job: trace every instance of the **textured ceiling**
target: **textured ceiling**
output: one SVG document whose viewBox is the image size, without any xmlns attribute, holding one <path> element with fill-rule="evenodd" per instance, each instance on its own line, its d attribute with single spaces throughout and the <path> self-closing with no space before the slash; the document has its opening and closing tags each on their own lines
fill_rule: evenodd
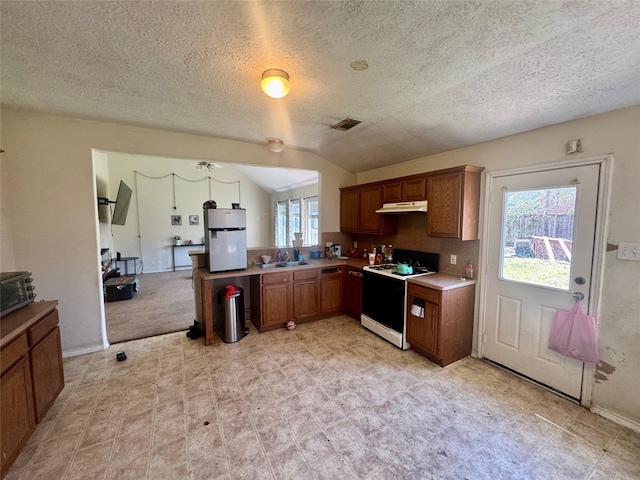
<svg viewBox="0 0 640 480">
<path fill-rule="evenodd" d="M 547 125 L 640 104 L 640 1 L 605 1 L 591 2 L 449 1 L 303 1 L 117 2 L 113 1 L 27 2 L 1 1 L 1 98 L 3 105 L 259 143 L 273 137 L 284 139 L 285 146 L 310 150 L 351 171 L 357 172 L 477 143 Z M 290 73 L 292 92 L 283 99 L 269 99 L 258 89 L 262 71 L 277 67 Z M 364 122 L 346 133 L 328 128 L 348 116 Z M 349 64 L 364 59 L 370 68 L 356 72 Z"/>
</svg>

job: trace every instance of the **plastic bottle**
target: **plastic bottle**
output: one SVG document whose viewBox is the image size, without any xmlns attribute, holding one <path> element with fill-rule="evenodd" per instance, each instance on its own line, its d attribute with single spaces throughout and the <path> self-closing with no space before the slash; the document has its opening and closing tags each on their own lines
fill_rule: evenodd
<svg viewBox="0 0 640 480">
<path fill-rule="evenodd" d="M 465 271 L 465 277 L 469 279 L 472 279 L 473 277 L 473 265 L 471 261 L 471 259 L 469 259 L 466 266 Z"/>
</svg>

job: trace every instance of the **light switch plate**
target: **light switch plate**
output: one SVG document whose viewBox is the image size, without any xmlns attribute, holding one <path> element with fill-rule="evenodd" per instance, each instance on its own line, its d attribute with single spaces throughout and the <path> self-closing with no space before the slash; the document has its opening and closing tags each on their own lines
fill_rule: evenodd
<svg viewBox="0 0 640 480">
<path fill-rule="evenodd" d="M 618 246 L 617 258 L 621 260 L 625 260 L 640 261 L 640 244 L 620 243 Z"/>
</svg>

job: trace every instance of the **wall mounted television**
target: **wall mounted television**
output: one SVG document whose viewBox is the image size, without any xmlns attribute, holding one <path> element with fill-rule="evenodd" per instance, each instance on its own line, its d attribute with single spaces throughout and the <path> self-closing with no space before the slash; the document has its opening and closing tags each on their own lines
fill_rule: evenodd
<svg viewBox="0 0 640 480">
<path fill-rule="evenodd" d="M 120 181 L 119 187 L 111 222 L 114 225 L 125 225 L 132 193 L 132 190 L 122 181 Z"/>
</svg>

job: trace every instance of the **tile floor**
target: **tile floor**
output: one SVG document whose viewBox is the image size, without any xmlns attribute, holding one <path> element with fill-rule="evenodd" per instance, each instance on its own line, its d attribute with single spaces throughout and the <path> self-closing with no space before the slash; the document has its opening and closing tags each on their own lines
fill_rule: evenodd
<svg viewBox="0 0 640 480">
<path fill-rule="evenodd" d="M 253 333 L 236 343 L 204 347 L 201 340 L 192 341 L 182 332 L 112 346 L 108 351 L 65 359 L 66 387 L 8 474 L 7 479 L 301 479 L 490 479 L 640 479 L 640 436 L 484 362 L 468 358 L 442 369 L 411 351 L 403 352 L 360 327 L 357 321 L 341 316 L 299 326 L 294 332 L 283 330 L 261 334 Z M 122 348 L 129 357 L 124 363 L 115 361 L 115 353 Z"/>
</svg>

